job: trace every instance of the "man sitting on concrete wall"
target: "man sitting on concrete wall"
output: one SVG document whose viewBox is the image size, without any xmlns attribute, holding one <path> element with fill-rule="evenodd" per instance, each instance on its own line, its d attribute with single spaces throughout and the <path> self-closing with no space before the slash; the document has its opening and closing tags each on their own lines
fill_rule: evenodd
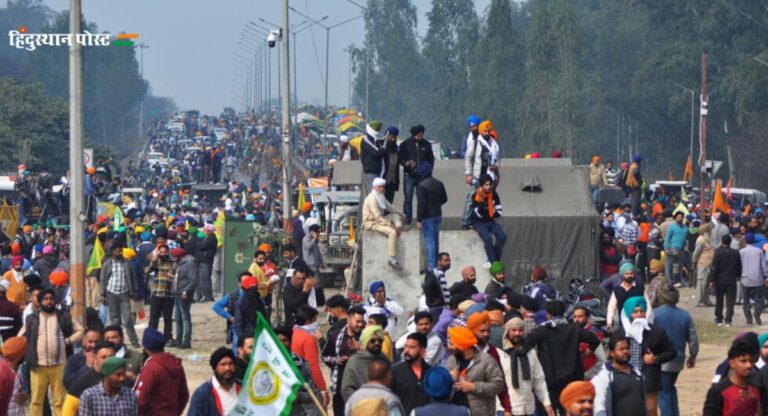
<svg viewBox="0 0 768 416">
<path fill-rule="evenodd" d="M 400 234 L 404 214 L 387 201 L 384 194 L 385 190 L 386 182 L 383 178 L 375 178 L 372 182 L 372 191 L 365 199 L 363 205 L 363 230 L 371 230 L 384 235 L 388 237 L 388 242 L 387 249 L 389 258 L 388 262 L 390 266 L 399 270 L 403 268 L 396 259 L 397 249 L 397 238 Z"/>
</svg>

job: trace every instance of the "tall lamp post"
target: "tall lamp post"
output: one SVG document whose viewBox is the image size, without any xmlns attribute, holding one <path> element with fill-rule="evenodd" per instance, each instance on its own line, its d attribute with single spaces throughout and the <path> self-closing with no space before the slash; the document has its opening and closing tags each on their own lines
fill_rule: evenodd
<svg viewBox="0 0 768 416">
<path fill-rule="evenodd" d="M 366 30 L 365 39 L 366 54 L 365 58 L 366 62 L 365 69 L 365 85 L 366 83 L 365 92 L 365 120 L 371 120 L 369 113 L 369 88 L 370 84 L 369 80 L 370 66 L 370 51 L 371 43 L 368 29 Z M 360 8 L 362 12 L 366 13 L 370 10 L 368 8 L 352 0 L 348 0 L 346 1 Z"/>
<path fill-rule="evenodd" d="M 70 231 L 70 276 L 72 283 L 73 312 L 75 318 L 85 325 L 85 312 L 84 227 L 87 219 L 84 208 L 83 128 L 83 55 L 82 46 L 77 42 L 71 42 L 69 50 L 69 119 L 70 203 L 69 217 Z M 73 36 L 79 35 L 81 31 L 81 0 L 70 0 L 69 33 Z"/>
<path fill-rule="evenodd" d="M 138 127 L 139 138 L 142 139 L 144 132 L 143 128 L 144 114 L 144 98 L 145 94 L 143 94 L 140 101 L 140 107 Z M 143 42 L 141 42 L 134 47 L 139 48 L 140 52 L 140 77 L 143 81 L 143 61 L 144 50 L 150 47 Z"/>
<path fill-rule="evenodd" d="M 345 24 L 361 18 L 362 16 L 358 16 L 343 21 L 330 26 L 326 26 L 319 21 L 314 19 L 291 7 L 290 10 L 299 15 L 304 17 L 322 27 L 326 30 L 326 46 L 325 69 L 325 97 L 324 108 L 325 106 L 324 114 L 324 138 L 327 139 L 328 131 L 329 113 L 328 100 L 329 78 L 329 56 L 330 34 L 331 30 Z"/>
<path fill-rule="evenodd" d="M 695 105 L 695 91 L 680 84 L 676 82 L 673 82 L 676 86 L 690 93 L 691 97 L 691 106 L 690 129 L 690 145 L 689 154 L 692 160 L 693 154 L 694 130 Z"/>
</svg>

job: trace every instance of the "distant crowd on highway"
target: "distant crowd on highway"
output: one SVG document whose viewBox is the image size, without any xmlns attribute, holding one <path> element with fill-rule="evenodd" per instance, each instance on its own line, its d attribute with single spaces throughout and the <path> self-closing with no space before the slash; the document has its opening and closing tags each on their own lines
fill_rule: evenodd
<svg viewBox="0 0 768 416">
<path fill-rule="evenodd" d="M 386 235 L 389 266 L 402 270 L 396 248 L 404 226 L 421 230 L 427 251 L 427 270 L 409 270 L 422 288 L 425 302 L 412 315 L 387 293 L 387 281 L 372 281 L 362 299 L 333 293 L 320 282 L 318 268 L 323 264 L 316 207 L 307 202 L 292 213 L 287 236 L 280 217 L 280 188 L 279 132 L 272 114 L 231 113 L 209 118 L 192 111 L 155 121 L 142 155 L 118 176 L 116 167 L 99 165 L 87 169 L 86 292 L 87 319 L 83 323 L 71 315 L 68 230 L 55 220 L 23 223 L 12 240 L 0 245 L 0 334 L 3 340 L 0 368 L 0 409 L 8 414 L 179 415 L 188 407 L 189 415 L 226 415 L 234 408 L 252 356 L 257 313 L 266 317 L 308 384 L 295 398 L 292 414 L 381 415 L 680 415 L 675 384 L 682 370 L 696 366 L 699 343 L 692 315 L 678 305 L 683 286 L 693 286 L 700 306 L 711 306 L 714 291 L 716 324 L 733 325 L 734 304 L 741 302 L 746 325 L 760 325 L 765 298 L 766 219 L 760 207 L 716 201 L 707 208 L 682 193 L 645 190 L 639 154 L 618 172 L 595 155 L 589 167 L 590 186 L 623 188 L 626 201 L 601 207 L 599 294 L 591 294 L 582 286 L 560 294 L 545 267 L 535 266 L 525 287 L 513 287 L 502 252 L 507 239 L 499 222 L 504 213 L 496 187 L 500 178 L 499 143 L 491 121 L 470 115 L 462 148 L 467 189 L 463 226 L 481 237 L 487 259 L 481 270 L 461 264 L 461 280 L 449 283 L 446 273 L 452 266 L 451 255 L 438 248 L 446 187 L 431 174 L 436 160 L 423 125 L 412 126 L 403 141 L 398 128 L 366 121 L 359 150 L 343 135 L 333 144 L 316 129 L 298 140 L 291 169 L 297 179 L 325 175 L 333 160 L 360 160 L 363 169 L 361 231 Z M 758 414 L 768 403 L 768 336 L 757 328 L 734 339 L 704 400 L 703 414 Z M 210 354 L 211 377 L 190 395 L 182 360 L 171 352 L 193 348 L 192 303 L 209 303 L 221 320 L 221 346 Z M 252 258 L 238 270 L 223 270 L 221 216 L 242 218 L 263 225 L 273 239 L 255 244 Z M 221 194 L 192 191 L 193 186 L 224 184 Z M 129 184 L 146 188 L 144 195 L 132 196 L 122 192 Z M 484 288 L 476 287 L 477 273 L 487 273 L 492 281 Z M 237 290 L 220 293 L 224 280 L 238 280 Z M 403 191 L 403 208 L 392 205 L 395 193 Z M 147 328 L 140 337 L 135 322 L 147 319 Z M 97 186 L 108 173 L 111 187 Z M 20 189 L 28 175 L 19 167 Z"/>
</svg>

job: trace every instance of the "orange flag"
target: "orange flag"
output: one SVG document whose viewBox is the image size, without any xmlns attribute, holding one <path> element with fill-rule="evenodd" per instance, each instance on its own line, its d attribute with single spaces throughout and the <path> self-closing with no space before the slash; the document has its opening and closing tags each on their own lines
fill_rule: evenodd
<svg viewBox="0 0 768 416">
<path fill-rule="evenodd" d="M 683 179 L 685 181 L 689 181 L 693 179 L 694 174 L 691 155 L 689 155 L 687 159 L 687 160 L 684 172 Z"/>
<path fill-rule="evenodd" d="M 721 184 L 719 179 L 716 181 L 716 187 L 713 199 L 712 208 L 712 212 L 720 211 L 724 213 L 731 214 L 731 208 L 725 201 L 723 197 Z"/>
</svg>

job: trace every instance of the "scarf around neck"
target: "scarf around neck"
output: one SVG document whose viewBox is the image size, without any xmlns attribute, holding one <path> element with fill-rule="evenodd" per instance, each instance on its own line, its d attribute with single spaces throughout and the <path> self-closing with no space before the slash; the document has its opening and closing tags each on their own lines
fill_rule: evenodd
<svg viewBox="0 0 768 416">
<path fill-rule="evenodd" d="M 478 189 L 474 198 L 477 203 L 482 202 L 483 199 L 486 199 L 487 203 L 489 216 L 491 219 L 494 218 L 495 210 L 494 212 L 493 192 L 486 194 L 485 193 L 482 188 Z"/>
<path fill-rule="evenodd" d="M 521 370 L 523 379 L 525 381 L 531 380 L 531 375 L 530 364 L 527 356 L 528 350 L 525 348 L 511 348 L 507 350 L 507 352 L 511 359 L 511 366 L 512 384 L 514 389 L 519 389 L 520 385 L 519 379 L 518 368 Z"/>
</svg>

